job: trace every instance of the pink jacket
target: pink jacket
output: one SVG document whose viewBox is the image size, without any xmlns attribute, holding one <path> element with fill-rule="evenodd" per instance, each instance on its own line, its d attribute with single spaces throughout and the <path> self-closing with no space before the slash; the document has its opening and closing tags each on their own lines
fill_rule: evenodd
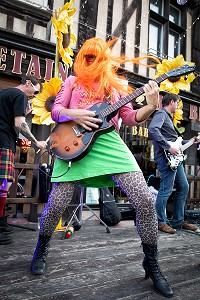
<svg viewBox="0 0 200 300">
<path fill-rule="evenodd" d="M 87 91 L 81 87 L 77 87 L 74 83 L 77 77 L 73 76 L 69 76 L 62 85 L 60 90 L 56 97 L 54 104 L 52 108 L 52 118 L 55 122 L 59 122 L 59 115 L 62 110 L 66 108 L 73 109 L 81 108 L 82 109 L 88 109 L 96 103 L 102 102 L 105 97 L 103 94 L 99 95 L 93 102 L 94 103 L 88 102 L 88 96 Z M 120 108 L 116 116 L 111 119 L 111 121 L 114 125 L 117 131 L 119 131 L 120 123 L 121 118 L 124 124 L 128 126 L 132 126 L 140 124 L 145 122 L 146 120 L 139 122 L 136 121 L 136 116 L 137 110 L 133 110 L 132 104 L 128 103 Z M 113 103 L 123 98 L 117 93 L 115 89 L 112 96 L 112 103 Z"/>
</svg>

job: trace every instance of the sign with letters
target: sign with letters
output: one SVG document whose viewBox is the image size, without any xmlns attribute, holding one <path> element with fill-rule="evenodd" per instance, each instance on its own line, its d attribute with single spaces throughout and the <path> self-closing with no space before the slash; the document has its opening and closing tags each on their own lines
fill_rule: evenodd
<svg viewBox="0 0 200 300">
<path fill-rule="evenodd" d="M 132 129 L 132 134 L 134 135 L 138 135 L 138 136 L 147 138 L 148 136 L 148 128 L 140 126 L 133 126 Z"/>
<path fill-rule="evenodd" d="M 32 54 L 27 54 L 26 52 L 14 49 L 9 49 L 4 46 L 0 46 L 0 73 L 7 71 L 13 74 L 21 75 L 23 73 L 28 76 L 33 75 L 40 79 L 49 80 L 53 77 L 54 60 L 47 58 L 40 58 L 39 56 Z M 63 82 L 67 76 L 68 69 L 67 65 L 63 64 L 64 63 L 59 62 L 59 73 Z M 43 74 L 41 74 L 41 69 L 43 69 Z"/>
<path fill-rule="evenodd" d="M 190 104 L 190 113 L 189 118 L 193 120 L 196 120 L 200 121 L 200 107 L 198 107 L 195 105 Z"/>
</svg>

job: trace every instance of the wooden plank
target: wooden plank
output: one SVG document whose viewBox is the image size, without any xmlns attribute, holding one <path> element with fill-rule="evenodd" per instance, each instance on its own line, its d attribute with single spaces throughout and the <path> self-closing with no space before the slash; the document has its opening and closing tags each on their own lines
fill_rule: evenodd
<svg viewBox="0 0 200 300">
<path fill-rule="evenodd" d="M 27 215 L 30 214 L 30 204 L 26 203 L 24 204 L 23 205 L 23 214 Z"/>
<path fill-rule="evenodd" d="M 25 198 L 7 198 L 7 202 L 5 203 L 39 203 L 39 198 L 29 198 L 23 197 Z"/>
<path fill-rule="evenodd" d="M 23 188 L 24 186 L 24 195 L 28 197 L 30 197 L 32 193 L 33 174 L 33 170 L 28 170 L 28 168 L 25 172 L 25 182 Z M 35 157 L 35 149 L 31 147 L 28 149 L 27 156 L 27 163 L 32 164 L 34 163 Z"/>
<path fill-rule="evenodd" d="M 37 169 L 37 168 L 36 164 L 28 163 L 15 163 L 15 168 L 18 169 L 16 168 L 23 169 L 29 169 L 33 170 Z"/>
</svg>

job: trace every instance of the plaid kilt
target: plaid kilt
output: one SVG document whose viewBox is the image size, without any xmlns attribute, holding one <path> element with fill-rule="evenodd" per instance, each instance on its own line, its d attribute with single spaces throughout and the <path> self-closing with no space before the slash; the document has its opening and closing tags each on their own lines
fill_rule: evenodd
<svg viewBox="0 0 200 300">
<path fill-rule="evenodd" d="M 11 149 L 0 148 L 0 179 L 6 179 L 11 182 L 14 182 L 15 180 L 15 176 L 14 159 L 14 155 Z"/>
</svg>

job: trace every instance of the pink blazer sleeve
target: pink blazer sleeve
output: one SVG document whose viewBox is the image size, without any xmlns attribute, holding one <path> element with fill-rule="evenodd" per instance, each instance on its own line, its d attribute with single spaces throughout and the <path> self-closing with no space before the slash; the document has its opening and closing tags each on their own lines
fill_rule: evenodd
<svg viewBox="0 0 200 300">
<path fill-rule="evenodd" d="M 59 120 L 59 115 L 61 111 L 62 110 L 69 107 L 70 101 L 71 101 L 73 86 L 74 88 L 74 83 L 76 79 L 77 78 L 73 76 L 69 76 L 61 86 L 61 88 L 56 97 L 55 101 L 53 105 L 51 114 L 52 118 L 55 122 L 58 122 Z"/>
</svg>

